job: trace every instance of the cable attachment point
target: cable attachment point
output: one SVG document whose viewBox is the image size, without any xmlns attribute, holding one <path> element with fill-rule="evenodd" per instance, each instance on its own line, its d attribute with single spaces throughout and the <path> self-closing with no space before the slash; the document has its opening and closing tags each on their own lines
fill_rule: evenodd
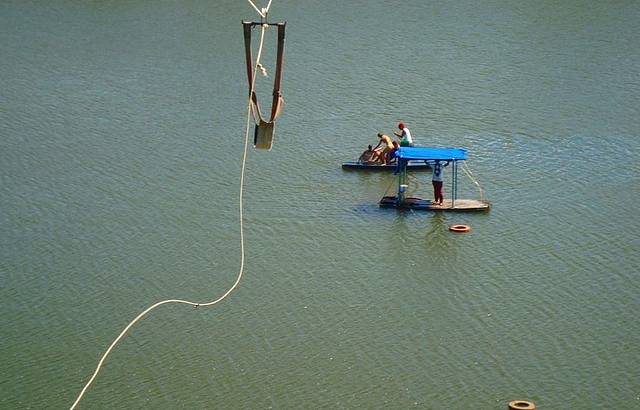
<svg viewBox="0 0 640 410">
<path fill-rule="evenodd" d="M 268 77 L 268 74 L 266 68 L 260 63 L 259 62 L 256 66 L 261 72 L 261 73 L 264 77 Z"/>
</svg>

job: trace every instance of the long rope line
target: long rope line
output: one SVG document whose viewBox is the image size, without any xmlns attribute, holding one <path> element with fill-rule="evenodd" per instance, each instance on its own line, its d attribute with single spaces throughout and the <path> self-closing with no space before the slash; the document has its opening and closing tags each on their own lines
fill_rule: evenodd
<svg viewBox="0 0 640 410">
<path fill-rule="evenodd" d="M 262 18 L 264 18 L 266 17 L 264 13 L 250 0 L 247 1 L 250 3 L 250 4 Z M 270 6 L 270 1 L 269 4 Z"/>
<path fill-rule="evenodd" d="M 417 176 L 409 173 L 407 173 L 408 179 L 407 177 L 408 181 L 412 183 L 410 185 L 413 189 L 407 193 L 407 197 L 410 197 L 414 195 L 420 188 L 420 184 L 419 180 Z"/>
<path fill-rule="evenodd" d="M 269 1 L 266 8 L 265 9 L 265 16 L 263 17 L 266 17 L 266 15 L 268 12 L 271 6 L 272 0 L 269 0 Z"/>
<path fill-rule="evenodd" d="M 478 187 L 480 194 L 480 199 L 484 201 L 484 191 L 476 179 L 471 172 L 471 171 L 467 165 L 466 162 L 463 162 L 463 167 L 462 165 L 463 170 L 469 177 L 472 181 Z"/>
<path fill-rule="evenodd" d="M 85 385 L 70 408 L 70 410 L 74 410 L 81 400 L 86 392 L 97 376 L 107 358 L 111 352 L 132 326 L 140 320 L 151 311 L 160 306 L 171 303 L 185 304 L 197 307 L 201 306 L 205 307 L 215 305 L 223 300 L 236 289 L 242 278 L 244 271 L 245 254 L 244 245 L 243 202 L 244 181 L 249 134 L 249 128 L 251 117 L 251 98 L 254 88 L 257 71 L 257 66 L 260 61 L 265 33 L 267 26 L 262 27 L 259 47 L 254 68 L 253 80 L 250 89 L 248 101 L 246 128 L 240 178 L 239 207 L 240 231 L 240 250 L 241 255 L 239 271 L 235 282 L 222 296 L 210 302 L 200 303 L 185 300 L 175 299 L 169 299 L 161 301 L 149 307 L 142 312 L 131 321 L 114 340 L 101 358 L 93 374 L 89 380 Z"/>
<path fill-rule="evenodd" d="M 384 196 L 391 196 L 388 194 L 392 194 L 396 192 L 396 190 L 391 191 L 391 188 L 393 184 L 397 183 L 397 179 L 396 178 L 392 178 L 387 186 L 384 191 Z"/>
</svg>

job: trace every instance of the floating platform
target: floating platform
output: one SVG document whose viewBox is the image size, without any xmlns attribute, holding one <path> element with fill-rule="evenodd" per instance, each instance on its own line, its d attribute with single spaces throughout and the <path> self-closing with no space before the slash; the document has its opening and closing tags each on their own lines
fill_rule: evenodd
<svg viewBox="0 0 640 410">
<path fill-rule="evenodd" d="M 377 171 L 392 171 L 396 169 L 396 164 L 386 164 L 386 165 L 374 163 L 375 164 L 369 164 L 356 161 L 350 161 L 342 163 L 342 169 L 358 170 Z M 409 161 L 406 167 L 411 170 L 428 170 L 432 167 L 427 163 L 423 161 Z"/>
<path fill-rule="evenodd" d="M 410 197 L 406 198 L 399 204 L 397 200 L 397 196 L 384 196 L 379 203 L 380 207 L 389 208 L 435 211 L 462 212 L 482 212 L 490 210 L 490 202 L 485 200 L 461 199 L 457 199 L 453 201 L 449 199 L 444 200 L 442 205 L 433 204 L 431 200 L 427 200 L 415 197 Z"/>
</svg>

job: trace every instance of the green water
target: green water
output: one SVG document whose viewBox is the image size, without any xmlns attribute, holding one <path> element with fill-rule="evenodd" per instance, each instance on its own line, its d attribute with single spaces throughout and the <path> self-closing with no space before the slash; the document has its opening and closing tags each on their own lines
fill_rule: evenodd
<svg viewBox="0 0 640 410">
<path fill-rule="evenodd" d="M 90 409 L 368 408 L 503 409 L 511 399 L 533 400 L 540 409 L 634 409 L 640 407 L 639 238 L 640 164 L 640 5 L 637 1 L 568 2 L 482 1 L 297 2 L 273 0 L 271 18 L 288 22 L 284 94 L 287 102 L 271 152 L 249 150 L 245 188 L 246 273 L 237 291 L 214 309 L 163 306 L 136 326 L 112 355 L 79 407 Z M 102 354 L 125 325 L 146 307 L 166 297 L 205 301 L 220 297 L 233 283 L 239 270 L 239 178 L 246 113 L 246 84 L 241 20 L 256 17 L 248 2 L 9 1 L 0 5 L 0 185 L 1 409 L 69 408 Z M 407 123 L 417 144 L 468 148 L 470 168 L 493 206 L 488 214 L 434 214 L 378 209 L 377 202 L 394 180 L 391 175 L 342 171 L 339 163 L 354 159 L 379 131 L 390 133 L 399 119 Z M 469 178 L 460 177 L 460 196 L 474 198 L 480 194 Z M 446 229 L 455 222 L 472 225 L 472 233 L 457 236 Z M 263 58 L 272 74 L 275 46 L 270 41 Z M 429 196 L 429 173 L 420 175 L 418 190 Z M 267 104 L 269 82 L 259 88 Z"/>
</svg>

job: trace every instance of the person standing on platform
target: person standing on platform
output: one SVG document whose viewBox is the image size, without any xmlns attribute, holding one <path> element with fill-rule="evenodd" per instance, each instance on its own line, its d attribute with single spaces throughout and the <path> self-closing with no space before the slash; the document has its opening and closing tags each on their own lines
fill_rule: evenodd
<svg viewBox="0 0 640 410">
<path fill-rule="evenodd" d="M 444 198 L 443 193 L 444 166 L 445 167 L 449 165 L 449 160 L 443 165 L 439 159 L 434 161 L 427 161 L 432 168 L 432 183 L 434 190 L 434 205 L 443 205 Z"/>
<path fill-rule="evenodd" d="M 414 145 L 412 137 L 410 132 L 403 122 L 401 122 L 397 125 L 401 132 L 395 132 L 394 130 L 394 134 L 399 138 L 400 138 L 400 146 L 406 146 L 413 147 Z"/>
</svg>

